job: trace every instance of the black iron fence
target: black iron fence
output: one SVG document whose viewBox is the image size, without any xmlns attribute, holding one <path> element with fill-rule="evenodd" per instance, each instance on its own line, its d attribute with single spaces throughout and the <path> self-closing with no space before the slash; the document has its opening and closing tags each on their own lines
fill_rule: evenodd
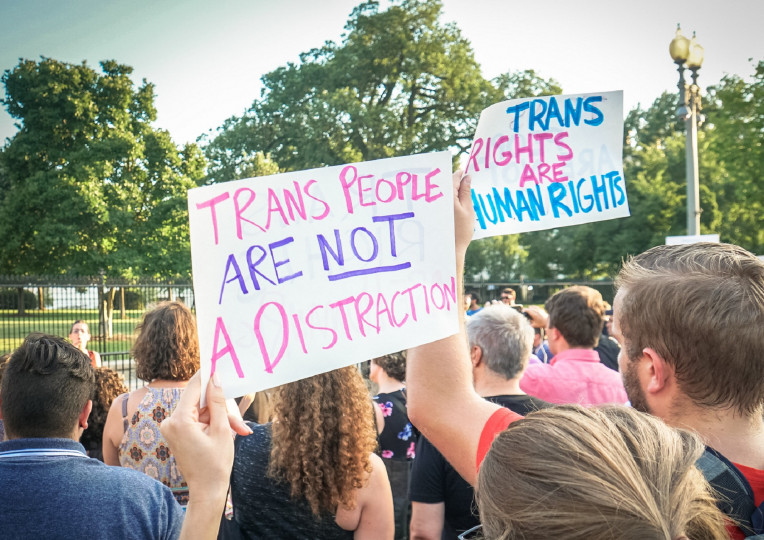
<svg viewBox="0 0 764 540">
<path fill-rule="evenodd" d="M 142 384 L 135 377 L 134 365 L 129 353 L 135 338 L 135 329 L 147 308 L 159 301 L 171 299 L 181 300 L 193 309 L 194 303 L 193 289 L 190 281 L 162 281 L 143 279 L 130 281 L 108 279 L 100 276 L 92 278 L 0 276 L 0 354 L 8 353 L 15 349 L 30 332 L 39 332 L 68 337 L 73 323 L 78 320 L 86 321 L 92 336 L 87 348 L 100 353 L 103 365 L 122 373 L 128 386 L 133 389 Z"/>
<path fill-rule="evenodd" d="M 129 352 L 135 339 L 135 329 L 147 308 L 161 300 L 178 299 L 194 310 L 193 288 L 190 281 L 163 281 L 144 279 L 129 281 L 103 278 L 33 277 L 0 276 L 0 354 L 12 352 L 30 332 L 39 332 L 68 337 L 73 323 L 79 319 L 88 323 L 91 338 L 87 348 L 99 352 L 104 365 L 122 373 L 128 386 L 133 390 L 142 384 L 135 376 L 134 364 Z M 578 284 L 590 286 L 600 291 L 605 299 L 612 303 L 614 293 L 612 280 L 598 281 L 557 281 L 553 282 L 531 281 L 500 283 L 467 283 L 464 290 L 478 295 L 481 304 L 499 298 L 502 289 L 509 286 L 516 290 L 518 304 L 543 304 L 548 297 L 567 286 Z"/>
</svg>

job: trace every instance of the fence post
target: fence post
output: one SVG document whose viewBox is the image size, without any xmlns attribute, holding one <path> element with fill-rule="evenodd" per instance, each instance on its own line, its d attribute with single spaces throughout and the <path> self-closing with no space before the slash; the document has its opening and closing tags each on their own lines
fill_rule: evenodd
<svg viewBox="0 0 764 540">
<path fill-rule="evenodd" d="M 18 294 L 18 315 L 21 316 L 25 316 L 24 294 L 24 288 L 19 286 L 17 290 Z"/>
</svg>

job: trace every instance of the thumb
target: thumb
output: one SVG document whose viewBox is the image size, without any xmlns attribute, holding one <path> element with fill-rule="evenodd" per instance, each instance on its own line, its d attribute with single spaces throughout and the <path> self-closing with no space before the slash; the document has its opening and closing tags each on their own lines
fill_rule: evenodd
<svg viewBox="0 0 764 540">
<path fill-rule="evenodd" d="M 458 198 L 461 204 L 469 203 L 471 207 L 471 178 L 468 174 L 461 177 L 458 190 Z"/>
<path fill-rule="evenodd" d="M 209 422 L 210 430 L 215 431 L 224 431 L 228 433 L 229 429 L 233 429 L 236 433 L 243 436 L 250 435 L 252 431 L 243 420 L 239 410 L 237 406 L 228 407 L 227 402 L 229 401 L 235 403 L 233 400 L 226 400 L 224 392 L 222 388 L 218 374 L 216 373 L 209 379 L 207 390 L 207 411 L 209 415 Z"/>
<path fill-rule="evenodd" d="M 206 397 L 207 402 L 206 407 L 209 414 L 209 426 L 212 431 L 226 431 L 229 429 L 228 414 L 226 400 L 220 381 L 218 374 L 215 372 L 208 382 Z"/>
</svg>

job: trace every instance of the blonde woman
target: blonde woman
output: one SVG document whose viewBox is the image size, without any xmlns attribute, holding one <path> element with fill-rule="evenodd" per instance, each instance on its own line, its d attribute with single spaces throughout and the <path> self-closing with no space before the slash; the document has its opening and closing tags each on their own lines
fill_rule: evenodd
<svg viewBox="0 0 764 540">
<path fill-rule="evenodd" d="M 590 409 L 571 405 L 541 410 L 516 421 L 497 435 L 480 468 L 476 493 L 484 538 L 492 540 L 563 538 L 567 540 L 719 540 L 728 538 L 724 520 L 702 474 L 694 464 L 705 448 L 699 438 L 689 432 L 670 428 L 660 420 L 626 407 L 614 406 Z"/>
<path fill-rule="evenodd" d="M 264 425 L 249 423 L 254 432 L 251 436 L 236 438 L 234 464 L 231 477 L 231 494 L 233 505 L 233 520 L 223 522 L 221 538 L 309 538 L 318 540 L 343 538 L 391 540 L 394 529 L 391 491 L 384 466 L 380 458 L 373 453 L 377 444 L 371 401 L 357 368 L 347 367 L 288 384 L 277 389 L 273 397 L 274 422 Z"/>
</svg>

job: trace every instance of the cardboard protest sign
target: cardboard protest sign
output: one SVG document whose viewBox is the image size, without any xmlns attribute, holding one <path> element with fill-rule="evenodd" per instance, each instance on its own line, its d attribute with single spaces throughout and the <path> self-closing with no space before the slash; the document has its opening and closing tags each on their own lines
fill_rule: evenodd
<svg viewBox="0 0 764 540">
<path fill-rule="evenodd" d="M 472 199 L 476 213 L 475 238 L 547 229 L 628 216 L 629 212 L 622 161 L 623 128 L 622 91 L 591 94 L 552 96 L 507 101 L 492 105 L 482 112 L 465 171 L 472 176 Z"/>
<path fill-rule="evenodd" d="M 234 181 L 190 190 L 188 196 L 193 274 L 204 387 L 213 372 L 219 373 L 228 398 L 258 391 L 445 337 L 458 331 L 457 314 L 461 304 L 456 287 L 450 153 L 439 152 Z"/>
</svg>

